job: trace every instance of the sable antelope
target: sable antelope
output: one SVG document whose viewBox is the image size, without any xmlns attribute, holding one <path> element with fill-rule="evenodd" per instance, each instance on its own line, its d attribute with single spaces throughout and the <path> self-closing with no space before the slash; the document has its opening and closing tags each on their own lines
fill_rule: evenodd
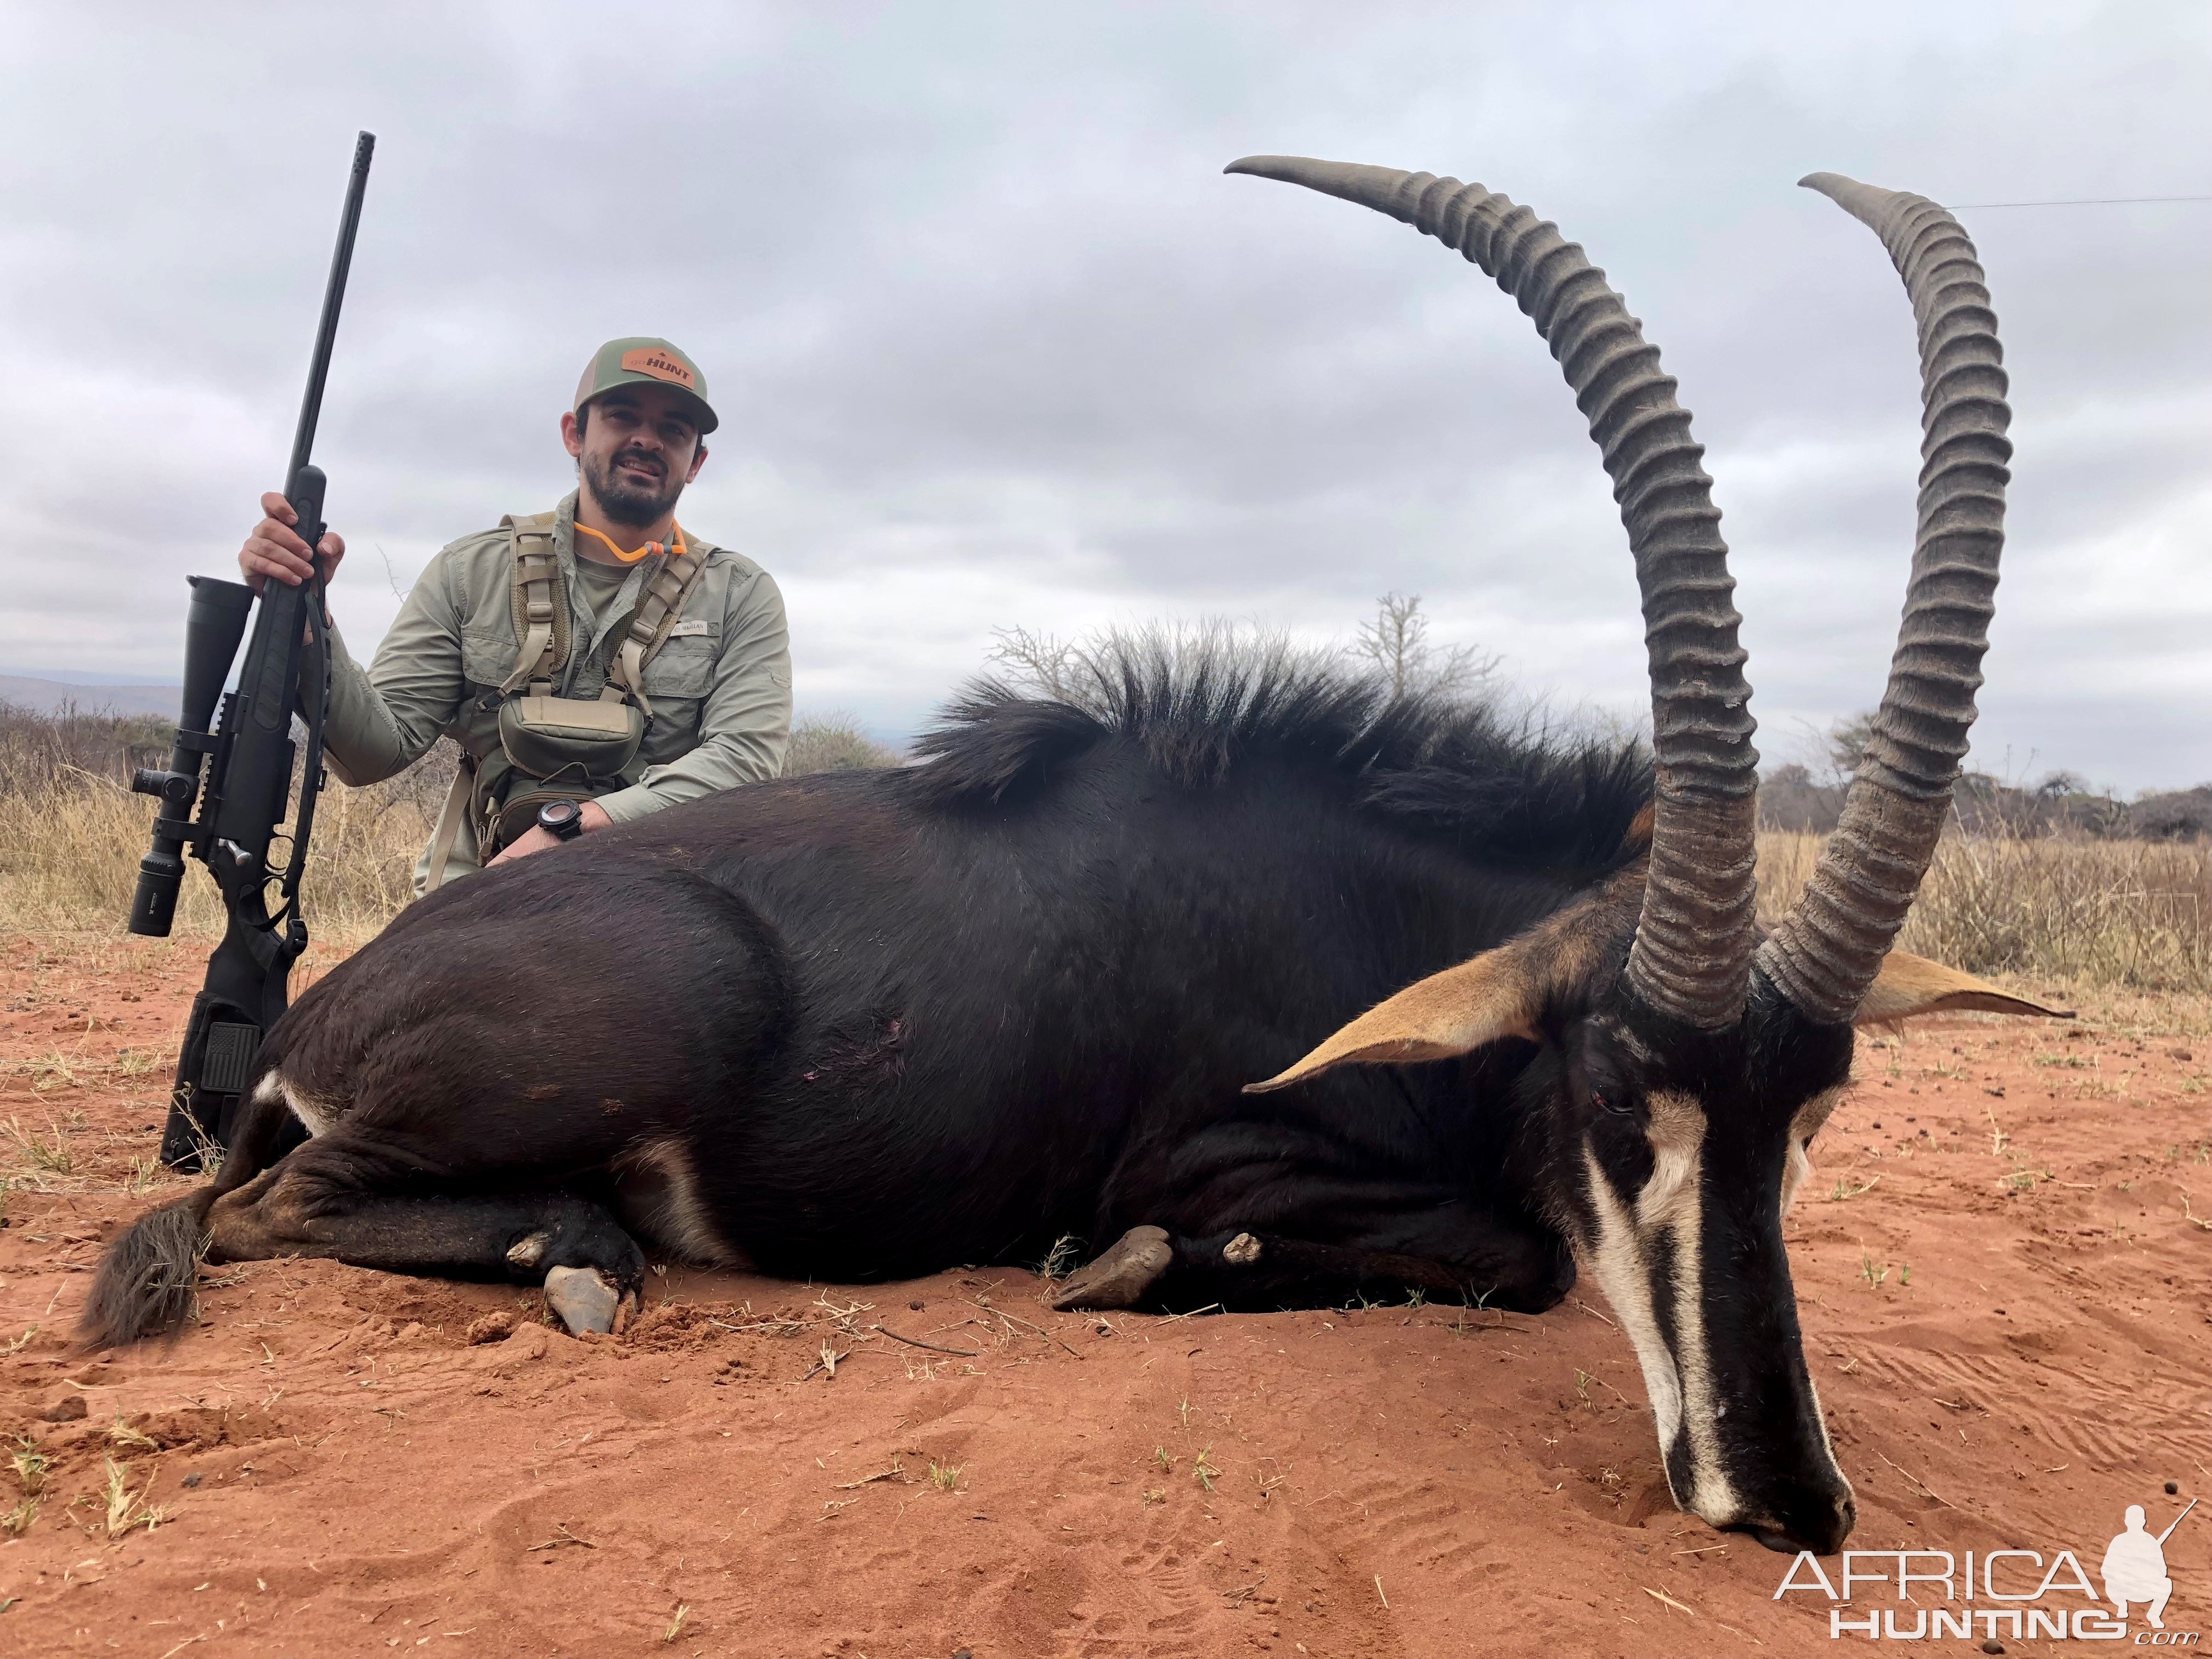
<svg viewBox="0 0 2212 1659">
<path fill-rule="evenodd" d="M 145 1217 L 107 1253 L 85 1316 L 91 1341 L 130 1341 L 185 1316 L 198 1262 L 310 1254 L 387 1270 L 538 1281 L 572 1328 L 617 1328 L 642 1282 L 641 1238 L 689 1259 L 846 1280 L 916 1275 L 961 1261 L 1032 1260 L 1061 1234 L 1113 1243 L 1055 1292 L 1060 1306 L 1308 1307 L 1407 1288 L 1540 1312 L 1587 1270 L 1610 1299 L 1642 1362 L 1671 1489 L 1685 1509 L 1781 1548 L 1837 1548 L 1853 1518 L 1802 1357 L 1781 1218 L 1851 1068 L 1852 1024 L 1950 1008 L 2046 1012 L 1959 972 L 1889 950 L 1934 849 L 1972 714 L 2001 538 L 2008 413 L 1992 316 L 1971 244 L 1940 207 L 1824 173 L 1807 180 L 1881 232 L 1920 321 L 1927 430 L 1917 540 L 1901 640 L 1870 750 L 1805 899 L 1763 940 L 1753 920 L 1754 750 L 1724 547 L 1686 413 L 1620 297 L 1554 227 L 1482 186 L 1388 169 L 1268 156 L 1232 166 L 1375 206 L 1460 249 L 1518 301 L 1559 360 L 1613 480 L 1643 593 L 1654 703 L 1653 748 L 1547 739 L 1477 708 L 1397 698 L 1282 652 L 1127 646 L 1095 656 L 1083 694 L 1053 702 L 983 684 L 923 743 L 924 765 L 768 783 L 693 803 L 434 892 L 310 989 L 268 1037 L 237 1139 L 215 1182 Z"/>
</svg>

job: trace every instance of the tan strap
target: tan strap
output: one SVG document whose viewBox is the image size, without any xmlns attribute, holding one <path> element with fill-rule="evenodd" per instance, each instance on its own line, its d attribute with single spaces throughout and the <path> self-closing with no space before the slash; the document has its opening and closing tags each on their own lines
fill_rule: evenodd
<svg viewBox="0 0 2212 1659">
<path fill-rule="evenodd" d="M 441 884 L 464 813 L 472 791 L 475 769 L 465 752 L 457 766 L 454 779 L 442 807 L 432 837 L 430 859 L 426 875 L 425 893 L 434 892 Z"/>
<path fill-rule="evenodd" d="M 632 617 L 617 657 L 609 663 L 607 682 L 601 701 L 616 702 L 632 697 L 649 720 L 653 711 L 642 690 L 643 672 L 672 633 L 706 567 L 706 555 L 686 540 L 683 552 L 671 556 L 647 583 L 645 596 Z"/>
<path fill-rule="evenodd" d="M 497 690 L 503 696 L 528 681 L 550 683 L 568 661 L 572 644 L 571 617 L 555 550 L 553 512 L 527 515 L 507 515 L 501 524 L 508 532 L 513 557 L 511 602 L 514 629 L 522 644 L 515 665 Z"/>
</svg>

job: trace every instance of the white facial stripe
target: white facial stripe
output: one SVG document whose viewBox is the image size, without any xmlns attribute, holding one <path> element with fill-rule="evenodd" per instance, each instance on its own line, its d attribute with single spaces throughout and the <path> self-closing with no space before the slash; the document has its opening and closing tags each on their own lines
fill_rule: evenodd
<svg viewBox="0 0 2212 1659">
<path fill-rule="evenodd" d="M 1810 1174 L 1812 1166 L 1805 1146 L 1822 1127 L 1842 1097 L 1844 1088 L 1840 1085 L 1815 1095 L 1800 1108 L 1790 1126 L 1779 1210 L 1785 1217 L 1804 1179 Z"/>
<path fill-rule="evenodd" d="M 1589 1192 L 1598 1224 L 1586 1263 L 1618 1316 L 1636 1351 L 1644 1375 L 1663 1454 L 1671 1449 L 1680 1431 L 1683 1401 L 1674 1361 L 1661 1337 L 1650 1292 L 1650 1279 L 1631 1220 L 1587 1141 L 1583 1149 Z"/>
<path fill-rule="evenodd" d="M 1648 1136 L 1655 1158 L 1654 1171 L 1635 1199 L 1637 1231 L 1645 1237 L 1658 1226 L 1694 1226 L 1698 1211 L 1698 1176 L 1704 1125 L 1702 1111 L 1692 1098 L 1668 1091 L 1657 1091 L 1648 1097 Z"/>
<path fill-rule="evenodd" d="M 1662 1091 L 1648 1097 L 1650 1137 L 1656 1161 L 1652 1174 L 1635 1199 L 1632 1220 L 1586 1142 L 1584 1157 L 1593 1206 L 1598 1217 L 1598 1240 L 1589 1265 L 1636 1347 L 1650 1395 L 1663 1452 L 1671 1450 L 1680 1433 L 1688 1435 L 1691 1491 L 1680 1496 L 1689 1509 L 1714 1526 L 1738 1519 L 1744 1507 L 1723 1465 L 1716 1426 L 1717 1400 L 1703 1316 L 1700 1180 L 1704 1114 L 1693 1097 Z M 1652 1295 L 1654 1246 L 1663 1232 L 1672 1245 L 1669 1279 L 1664 1288 L 1675 1334 L 1672 1352 L 1662 1337 Z"/>
<path fill-rule="evenodd" d="M 1785 1218 L 1803 1181 L 1810 1174 L 1811 1164 L 1802 1141 L 1793 1133 L 1785 1153 L 1785 1162 L 1779 1208 Z"/>
<path fill-rule="evenodd" d="M 1692 1510 L 1714 1525 L 1738 1518 L 1743 1507 L 1727 1475 L 1717 1442 L 1717 1397 L 1703 1316 L 1701 1153 L 1706 1120 L 1695 1098 L 1667 1091 L 1649 1096 L 1647 1104 L 1656 1168 L 1638 1204 L 1640 1235 L 1650 1240 L 1663 1227 L 1672 1231 L 1672 1281 L 1676 1363 L 1684 1395 L 1684 1419 L 1692 1450 Z M 1662 1179 L 1671 1179 L 1671 1188 L 1660 1192 Z"/>
</svg>

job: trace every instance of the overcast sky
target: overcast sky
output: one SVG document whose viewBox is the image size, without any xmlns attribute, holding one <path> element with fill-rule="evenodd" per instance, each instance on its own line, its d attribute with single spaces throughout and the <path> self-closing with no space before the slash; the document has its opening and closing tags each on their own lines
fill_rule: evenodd
<svg viewBox="0 0 2212 1659">
<path fill-rule="evenodd" d="M 1219 169 L 1242 154 L 1284 151 L 1455 173 L 1528 202 L 1603 264 L 1680 380 L 1724 512 L 1767 759 L 1880 696 L 1910 550 L 1918 435 L 1911 314 L 1876 239 L 1796 179 L 1824 168 L 1958 204 L 2212 194 L 2212 10 L 2198 3 L 1917 4 L 590 6 L 14 8 L 0 48 L 0 377 L 18 414 L 0 476 L 0 672 L 174 676 L 186 572 L 226 572 L 261 489 L 279 485 L 355 129 L 380 138 L 318 453 L 350 553 L 333 604 L 364 656 L 435 549 L 571 487 L 556 425 L 590 349 L 617 334 L 665 334 L 702 364 L 723 421 L 681 520 L 764 563 L 789 599 L 800 711 L 848 710 L 881 732 L 911 732 L 1010 624 L 1066 635 L 1104 623 L 1224 617 L 1341 640 L 1385 589 L 1421 592 L 1442 635 L 1500 652 L 1511 681 L 1554 708 L 1634 716 L 1646 699 L 1630 562 L 1595 450 L 1543 345 L 1506 297 L 1437 244 L 1353 205 Z M 2014 382 L 2016 485 L 1974 763 L 2020 776 L 2063 767 L 2128 791 L 2212 780 L 2212 204 L 1962 210 L 1988 267 Z"/>
</svg>

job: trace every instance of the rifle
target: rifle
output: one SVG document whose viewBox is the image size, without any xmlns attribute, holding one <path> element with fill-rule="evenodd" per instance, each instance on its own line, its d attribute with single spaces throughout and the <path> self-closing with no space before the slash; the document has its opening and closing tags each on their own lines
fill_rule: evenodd
<svg viewBox="0 0 2212 1659">
<path fill-rule="evenodd" d="M 161 801 L 130 912 L 130 933 L 161 938 L 170 933 L 188 849 L 216 879 L 228 915 L 225 935 L 210 957 L 182 1047 L 161 1155 L 171 1167 L 198 1170 L 228 1142 L 263 1036 L 288 1007 L 289 970 L 309 942 L 298 898 L 319 793 L 325 782 L 323 741 L 330 656 L 324 616 L 324 578 L 318 558 L 315 577 L 298 586 L 268 578 L 258 599 L 244 583 L 190 576 L 182 709 L 167 769 L 137 770 L 131 788 Z M 374 143 L 373 133 L 359 134 L 284 492 L 303 541 L 316 550 L 324 534 L 325 474 L 310 459 Z M 283 831 L 296 757 L 291 731 L 295 714 L 306 726 L 306 751 L 289 833 Z M 252 611 L 253 626 L 234 692 L 222 691 Z M 271 867 L 270 844 L 282 838 L 291 843 L 282 869 Z"/>
<path fill-rule="evenodd" d="M 2161 1547 L 2189 1512 L 2193 1510 L 2198 1500 L 2193 1497 L 2187 1506 L 2163 1532 L 2157 1535 L 2157 1541 Z"/>
</svg>

